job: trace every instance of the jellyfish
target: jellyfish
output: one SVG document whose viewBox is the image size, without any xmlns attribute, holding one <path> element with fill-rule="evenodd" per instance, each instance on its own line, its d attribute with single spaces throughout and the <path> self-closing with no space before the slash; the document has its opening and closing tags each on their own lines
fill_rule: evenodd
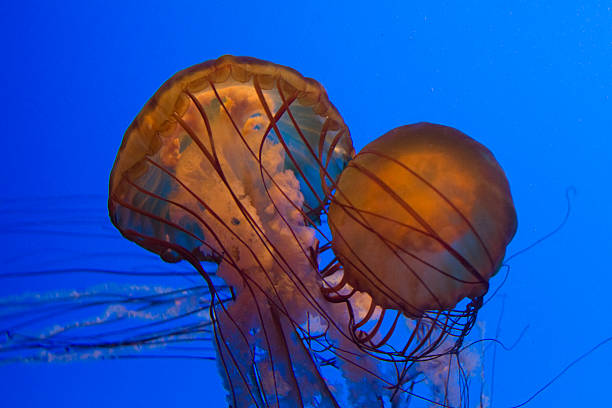
<svg viewBox="0 0 612 408">
<path fill-rule="evenodd" d="M 342 283 L 371 295 L 374 304 L 386 309 L 396 310 L 438 329 L 430 332 L 439 336 L 434 344 L 456 331 L 460 333 L 453 347 L 460 346 L 463 335 L 473 324 L 475 314 L 482 304 L 482 297 L 488 290 L 488 280 L 500 269 L 505 251 L 517 228 L 516 216 L 508 183 L 503 171 L 489 150 L 458 130 L 441 125 L 419 123 L 394 129 L 367 145 L 349 164 L 341 176 L 329 210 L 329 223 L 332 235 L 332 247 L 344 270 Z M 429 355 L 433 349 L 412 348 L 408 341 L 403 351 L 413 358 Z M 464 299 L 470 300 L 461 311 L 454 308 Z"/>
<path fill-rule="evenodd" d="M 317 82 L 303 77 L 291 69 L 249 58 L 228 56 L 181 71 L 160 88 L 127 130 L 110 178 L 109 211 L 112 222 L 125 237 L 156 253 L 169 262 L 184 260 L 192 264 L 209 284 L 212 298 L 211 318 L 215 323 L 215 344 L 230 396 L 230 406 L 300 406 L 321 398 L 323 406 L 334 406 L 335 402 L 302 340 L 323 325 L 317 319 L 335 323 L 333 308 L 325 307 L 318 270 L 319 243 L 328 241 L 317 227 L 336 178 L 354 154 L 349 132 L 339 114 Z M 214 284 L 200 265 L 200 261 L 218 262 L 217 274 L 233 290 L 235 301 L 226 307 L 216 300 L 218 296 Z"/>
<path fill-rule="evenodd" d="M 249 57 L 223 56 L 176 73 L 153 95 L 127 129 L 110 175 L 108 205 L 110 220 L 122 235 L 162 259 L 163 275 L 189 279 L 190 286 L 179 289 L 131 285 L 121 296 L 97 288 L 83 294 L 62 294 L 56 315 L 76 309 L 113 305 L 103 315 L 78 325 L 79 329 L 108 328 L 101 336 L 65 337 L 76 325 L 60 328 L 37 339 L 9 342 L 17 354 L 38 347 L 69 355 L 69 347 L 103 354 L 116 349 L 120 358 L 175 344 L 211 343 L 230 407 L 285 407 L 406 406 L 416 398 L 433 406 L 468 406 L 467 379 L 476 364 L 462 345 L 474 325 L 491 277 L 500 269 L 504 252 L 516 229 L 516 217 L 506 177 L 488 149 L 453 128 L 425 123 L 399 127 L 374 140 L 356 155 L 347 125 L 321 85 L 290 68 Z M 113 329 L 130 316 L 148 321 L 131 329 Z M 122 275 L 148 278 L 158 273 L 125 271 Z M 425 382 L 431 389 L 429 397 L 417 391 Z M 43 299 L 43 306 L 57 300 Z"/>
</svg>

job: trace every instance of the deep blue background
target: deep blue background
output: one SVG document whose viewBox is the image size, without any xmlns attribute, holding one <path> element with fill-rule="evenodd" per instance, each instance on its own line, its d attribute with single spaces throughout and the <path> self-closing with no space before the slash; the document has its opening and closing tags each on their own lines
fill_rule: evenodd
<svg viewBox="0 0 612 408">
<path fill-rule="evenodd" d="M 350 127 L 357 149 L 395 126 L 426 120 L 456 127 L 491 148 L 509 177 L 519 219 L 519 229 L 509 254 L 524 247 L 559 224 L 566 209 L 565 188 L 573 185 L 577 190 L 569 223 L 557 235 L 512 261 L 510 278 L 501 291 L 506 300 L 500 339 L 511 344 L 527 324 L 527 334 L 512 352 L 498 352 L 494 397 L 495 408 L 523 402 L 576 357 L 612 333 L 610 311 L 612 206 L 611 202 L 612 148 L 612 2 L 508 1 L 500 8 L 484 2 L 261 2 L 97 2 L 4 2 L 0 5 L 1 139 L 1 197 L 19 197 L 93 193 L 105 195 L 111 166 L 125 129 L 154 91 L 176 71 L 223 54 L 248 55 L 290 66 L 322 83 Z M 152 360 L 0 366 L 0 407 L 222 407 L 223 394 L 213 362 Z M 581 361 L 531 403 L 531 407 L 608 406 L 612 358 L 612 344 Z M 497 298 L 481 313 L 493 331 L 502 305 Z"/>
</svg>

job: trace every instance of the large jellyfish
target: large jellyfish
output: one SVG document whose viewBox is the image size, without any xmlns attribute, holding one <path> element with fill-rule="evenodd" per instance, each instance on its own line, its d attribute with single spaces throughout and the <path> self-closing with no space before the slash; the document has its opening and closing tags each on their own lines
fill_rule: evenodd
<svg viewBox="0 0 612 408">
<path fill-rule="evenodd" d="M 127 130 L 111 175 L 109 205 L 111 220 L 124 236 L 170 262 L 187 261 L 200 272 L 211 294 L 210 312 L 218 360 L 232 407 L 265 406 L 338 406 L 338 390 L 323 373 L 326 365 L 338 366 L 347 384 L 344 391 L 355 406 L 370 406 L 386 400 L 398 405 L 424 362 L 458 351 L 474 320 L 488 286 L 488 278 L 497 271 L 517 224 L 506 178 L 488 150 L 455 129 L 425 123 L 399 128 L 374 141 L 355 158 L 349 131 L 320 84 L 288 68 L 251 58 L 226 56 L 179 72 L 158 90 Z M 233 302 L 221 302 L 220 291 L 200 263 L 217 262 L 217 274 L 231 290 Z"/>
</svg>

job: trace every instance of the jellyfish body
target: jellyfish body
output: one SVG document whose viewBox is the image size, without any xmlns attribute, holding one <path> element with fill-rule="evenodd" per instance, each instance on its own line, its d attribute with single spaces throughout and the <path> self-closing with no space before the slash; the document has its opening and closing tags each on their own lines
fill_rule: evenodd
<svg viewBox="0 0 612 408">
<path fill-rule="evenodd" d="M 328 100 L 324 90 L 316 81 L 304 78 L 292 69 L 250 58 L 225 56 L 181 71 L 165 83 L 145 106 L 126 132 L 111 174 L 109 204 L 110 218 L 121 232 L 132 231 L 142 236 L 130 238 L 156 253 L 169 255 L 163 242 L 156 242 L 159 237 L 192 251 L 206 243 L 203 253 L 213 252 L 210 235 L 199 229 L 211 223 L 232 223 L 230 228 L 209 227 L 214 231 L 232 229 L 244 224 L 241 214 L 234 214 L 225 220 L 197 219 L 202 214 L 216 211 L 202 211 L 218 192 L 210 189 L 228 190 L 223 194 L 232 201 L 247 198 L 257 206 L 267 207 L 277 185 L 291 184 L 294 191 L 299 183 L 301 197 L 286 197 L 288 201 L 296 200 L 295 208 L 315 220 L 325 203 L 327 186 L 336 178 L 354 153 L 349 133 L 340 116 Z M 182 208 L 167 201 L 169 196 L 175 196 L 189 192 L 189 201 L 198 201 L 197 208 Z M 236 203 L 239 212 L 249 212 L 249 202 Z M 180 211 L 192 214 L 178 222 Z M 210 208 L 219 212 L 232 211 L 227 208 Z"/>
<path fill-rule="evenodd" d="M 332 231 L 334 251 L 344 266 L 347 282 L 357 289 L 368 292 L 380 306 L 401 310 L 412 317 L 422 316 L 427 310 L 451 310 L 461 299 L 481 297 L 487 290 L 489 278 L 499 269 L 507 246 L 516 231 L 516 216 L 505 174 L 488 149 L 459 131 L 449 127 L 424 122 L 394 129 L 366 146 L 351 162 L 340 178 L 329 212 L 329 223 Z"/>
</svg>

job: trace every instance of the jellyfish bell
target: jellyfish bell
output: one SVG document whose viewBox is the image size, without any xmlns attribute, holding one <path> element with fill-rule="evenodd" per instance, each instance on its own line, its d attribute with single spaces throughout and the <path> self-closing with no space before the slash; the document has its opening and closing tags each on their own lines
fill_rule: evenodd
<svg viewBox="0 0 612 408">
<path fill-rule="evenodd" d="M 506 247 L 513 237 L 517 226 L 515 210 L 505 174 L 489 150 L 466 135 L 453 128 L 427 123 L 419 123 L 394 129 L 365 146 L 342 173 L 330 206 L 328 220 L 332 234 L 332 247 L 344 269 L 344 280 L 353 287 L 369 294 L 379 306 L 403 311 L 408 316 L 418 318 L 430 310 L 451 310 L 464 298 L 479 299 L 487 292 L 489 279 L 499 268 L 504 257 Z"/>
<path fill-rule="evenodd" d="M 244 225 L 241 215 L 235 214 L 226 219 L 202 220 L 195 213 L 211 213 L 230 209 L 205 208 L 218 189 L 229 190 L 237 202 L 247 197 L 253 203 L 267 205 L 269 201 L 267 187 L 257 183 L 255 179 L 265 178 L 268 184 L 299 183 L 301 197 L 300 209 L 311 219 L 316 220 L 325 202 L 328 188 L 354 153 L 349 133 L 335 107 L 330 103 L 324 90 L 315 80 L 305 78 L 292 69 L 252 58 L 225 56 L 192 67 L 178 73 L 165 83 L 147 103 L 125 133 L 110 177 L 109 211 L 112 221 L 119 230 L 141 245 L 169 260 L 176 259 L 176 253 L 169 251 L 166 242 L 172 242 L 206 259 L 221 256 L 219 248 L 212 248 L 210 243 L 211 231 L 201 231 L 202 224 Z M 167 199 L 181 193 L 190 207 L 180 207 L 180 203 L 171 204 Z M 285 175 L 278 181 L 273 180 L 274 172 Z M 242 211 L 251 204 L 246 202 L 237 206 Z M 206 187 L 198 179 L 211 180 Z M 183 219 L 176 224 L 170 220 Z"/>
</svg>

